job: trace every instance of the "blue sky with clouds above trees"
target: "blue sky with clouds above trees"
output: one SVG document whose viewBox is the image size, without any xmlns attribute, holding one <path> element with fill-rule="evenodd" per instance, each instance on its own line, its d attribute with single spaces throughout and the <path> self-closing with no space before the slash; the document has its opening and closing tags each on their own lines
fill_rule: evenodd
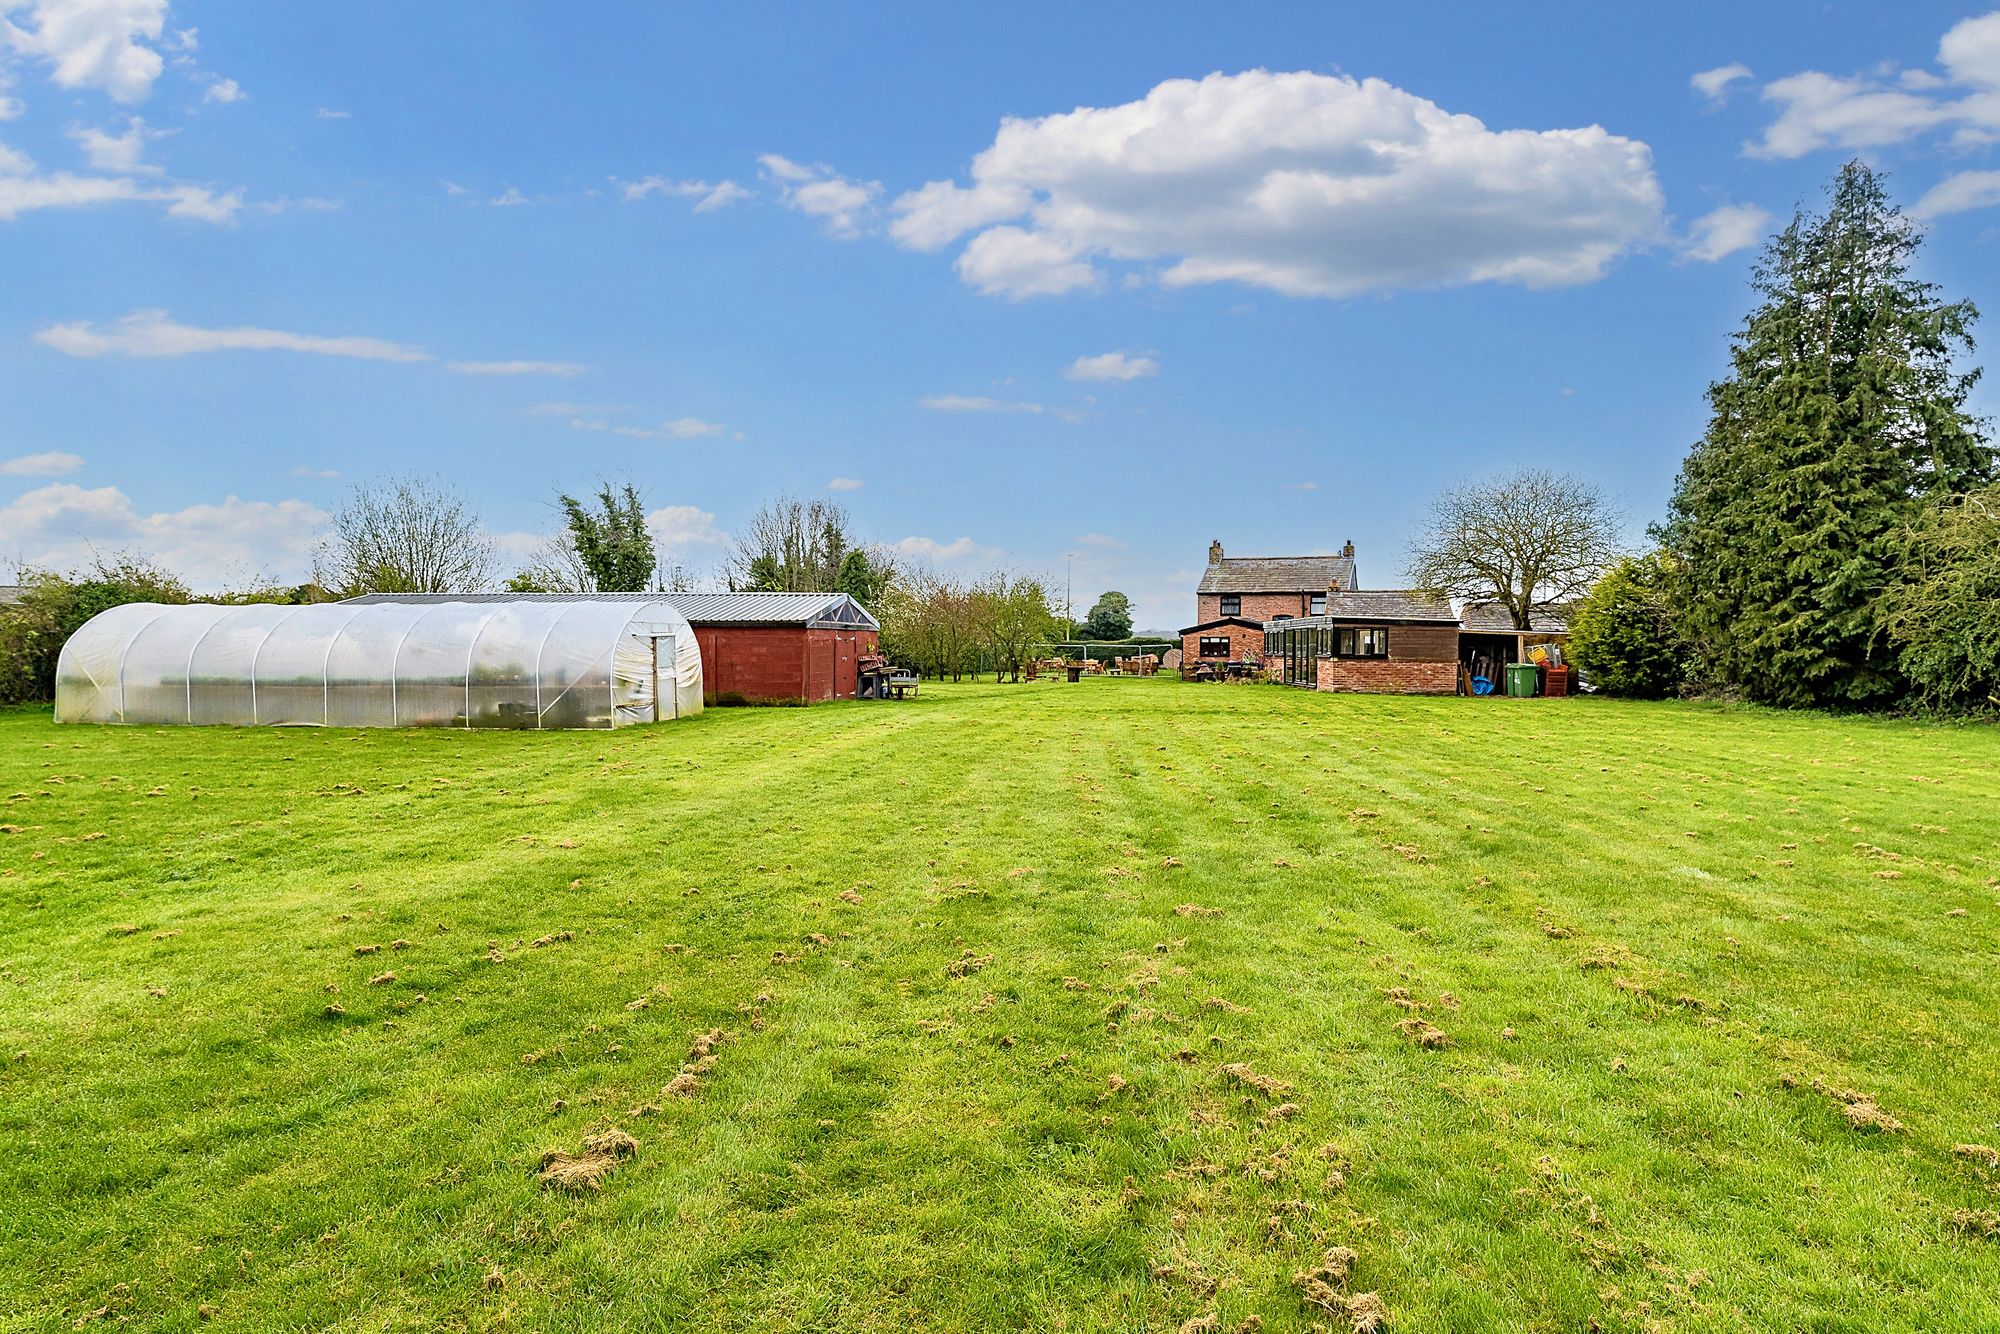
<svg viewBox="0 0 2000 1334">
<path fill-rule="evenodd" d="M 1926 275 L 1990 307 L 2000 258 L 2000 12 L 1953 4 L 1270 6 L 669 6 L 466 3 L 244 6 L 189 0 L 0 0 L 0 562 L 71 563 L 92 550 L 144 550 L 207 584 L 302 578 L 323 516 L 349 483 L 411 469 L 443 475 L 471 497 L 508 550 L 523 553 L 555 525 L 551 494 L 628 475 L 645 489 L 660 537 L 692 568 L 715 563 L 733 526 L 778 492 L 836 495 L 866 537 L 947 569 L 1072 573 L 1080 607 L 1107 586 L 1130 592 L 1142 627 L 1183 625 L 1210 537 L 1245 555 L 1358 547 L 1366 585 L 1395 586 L 1413 523 L 1440 484 L 1535 464 L 1596 479 L 1642 524 L 1659 512 L 1741 312 L 1755 244 L 1852 154 L 1865 155 L 1930 229 Z"/>
</svg>

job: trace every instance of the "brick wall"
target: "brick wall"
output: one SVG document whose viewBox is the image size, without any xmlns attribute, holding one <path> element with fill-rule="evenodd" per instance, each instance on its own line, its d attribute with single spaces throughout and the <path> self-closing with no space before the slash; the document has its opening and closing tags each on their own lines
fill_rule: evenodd
<svg viewBox="0 0 2000 1334">
<path fill-rule="evenodd" d="M 1452 663 L 1457 661 L 1459 632 L 1456 626 L 1412 626 L 1391 626 L 1389 633 L 1389 652 L 1392 660 L 1411 660 Z"/>
<path fill-rule="evenodd" d="M 1186 665 L 1190 666 L 1200 659 L 1199 642 L 1202 638 L 1227 637 L 1230 641 L 1229 659 L 1240 661 L 1250 656 L 1263 657 L 1264 635 L 1262 630 L 1235 625 L 1226 625 L 1183 636 L 1182 647 Z"/>
<path fill-rule="evenodd" d="M 752 700 L 804 699 L 816 703 L 835 698 L 854 698 L 858 655 L 875 652 L 877 637 L 873 631 L 808 630 L 802 627 L 728 627 L 696 626 L 695 630 L 703 661 L 704 693 L 710 700 L 725 694 Z"/>
<path fill-rule="evenodd" d="M 1263 621 L 1282 616 L 1299 616 L 1307 614 L 1309 594 L 1304 593 L 1246 593 L 1238 595 L 1242 606 L 1237 614 L 1252 620 Z M 1197 623 L 1215 620 L 1225 615 L 1220 608 L 1223 595 L 1210 593 L 1198 594 Z"/>
<path fill-rule="evenodd" d="M 1455 694 L 1457 687 L 1457 665 L 1455 661 L 1422 661 L 1418 660 L 1341 658 L 1326 657 L 1318 661 L 1318 689 L 1322 691 L 1407 694 Z"/>
</svg>

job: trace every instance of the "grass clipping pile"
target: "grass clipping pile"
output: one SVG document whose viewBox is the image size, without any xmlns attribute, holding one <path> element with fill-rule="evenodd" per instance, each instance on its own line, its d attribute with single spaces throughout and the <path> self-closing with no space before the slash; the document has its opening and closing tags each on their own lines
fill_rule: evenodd
<svg viewBox="0 0 2000 1334">
<path fill-rule="evenodd" d="M 612 1128 L 604 1133 L 585 1139 L 582 1154 L 572 1154 L 563 1150 L 549 1150 L 543 1154 L 537 1176 L 540 1185 L 545 1189 L 574 1194 L 602 1190 L 602 1180 L 622 1162 L 636 1155 L 638 1145 L 634 1138 L 620 1129 Z"/>
<path fill-rule="evenodd" d="M 1375 1334 L 1387 1326 L 1388 1308 L 1376 1292 L 1345 1293 L 1350 1271 L 1359 1255 L 1346 1246 L 1334 1246 L 1327 1250 L 1320 1265 L 1309 1271 L 1302 1271 L 1294 1275 L 1293 1284 L 1307 1306 L 1347 1320 L 1351 1334 Z"/>
</svg>

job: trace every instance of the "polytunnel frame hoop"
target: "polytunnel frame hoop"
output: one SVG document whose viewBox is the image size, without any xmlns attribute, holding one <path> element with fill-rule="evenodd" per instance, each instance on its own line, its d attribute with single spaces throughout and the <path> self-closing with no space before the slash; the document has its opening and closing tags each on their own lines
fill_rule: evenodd
<svg viewBox="0 0 2000 1334">
<path fill-rule="evenodd" d="M 470 690 L 470 679 L 479 642 L 486 630 L 500 613 L 497 609 L 488 613 L 468 640 L 466 662 L 464 674 L 464 730 L 472 730 L 472 704 Z M 537 669 L 539 675 L 539 663 Z"/>
<path fill-rule="evenodd" d="M 192 668 L 198 648 L 221 622 L 223 617 L 218 614 L 198 636 L 189 649 L 184 681 L 188 724 L 194 725 L 192 705 Z M 123 682 L 124 664 L 132 642 L 128 640 L 125 651 L 121 656 L 120 677 L 120 723 L 124 721 L 124 695 Z"/>
<path fill-rule="evenodd" d="M 262 725 L 259 718 L 257 686 L 258 676 L 258 663 L 264 650 L 268 645 L 276 631 L 305 609 L 305 605 L 291 608 L 268 627 L 251 656 L 249 671 L 251 694 L 251 723 L 253 727 Z"/>
</svg>

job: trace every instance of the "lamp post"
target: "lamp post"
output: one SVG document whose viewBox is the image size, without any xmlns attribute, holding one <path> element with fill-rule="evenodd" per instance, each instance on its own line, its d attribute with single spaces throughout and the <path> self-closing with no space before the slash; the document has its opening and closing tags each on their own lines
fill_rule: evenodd
<svg viewBox="0 0 2000 1334">
<path fill-rule="evenodd" d="M 1073 609 L 1071 597 L 1071 564 L 1076 553 L 1065 553 L 1065 640 L 1069 640 L 1073 635 Z"/>
</svg>

